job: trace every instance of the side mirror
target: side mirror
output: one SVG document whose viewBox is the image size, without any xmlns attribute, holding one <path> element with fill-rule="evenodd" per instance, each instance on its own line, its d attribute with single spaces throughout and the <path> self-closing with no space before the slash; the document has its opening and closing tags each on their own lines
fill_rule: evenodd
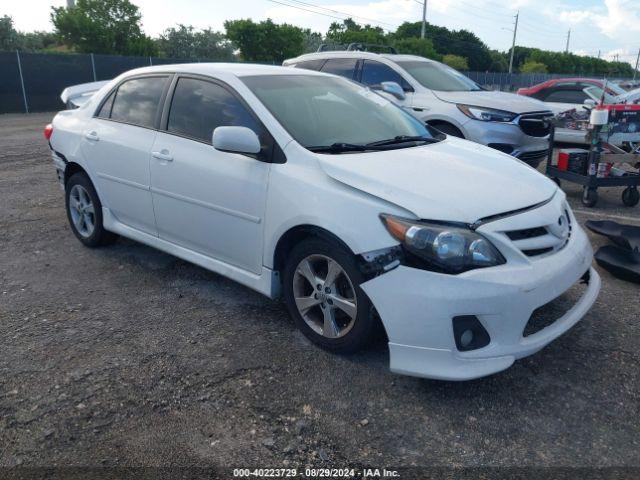
<svg viewBox="0 0 640 480">
<path fill-rule="evenodd" d="M 406 97 L 405 93 L 402 87 L 396 82 L 390 81 L 381 82 L 380 86 L 382 91 L 391 95 L 400 100 L 404 100 Z"/>
<path fill-rule="evenodd" d="M 590 110 L 596 107 L 596 101 L 592 99 L 585 99 L 583 103 L 584 107 Z"/>
<path fill-rule="evenodd" d="M 245 154 L 256 154 L 260 152 L 261 148 L 259 139 L 256 133 L 252 130 L 246 127 L 238 126 L 222 126 L 214 129 L 212 137 L 212 144 L 215 149 L 226 152 Z"/>
</svg>

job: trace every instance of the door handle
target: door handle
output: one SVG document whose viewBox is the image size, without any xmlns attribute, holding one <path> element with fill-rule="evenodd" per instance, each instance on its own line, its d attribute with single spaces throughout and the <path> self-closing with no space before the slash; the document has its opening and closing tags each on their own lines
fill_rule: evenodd
<svg viewBox="0 0 640 480">
<path fill-rule="evenodd" d="M 169 154 L 168 150 L 163 149 L 162 151 L 156 151 L 152 152 L 152 156 L 157 159 L 160 160 L 169 162 L 173 161 L 173 157 Z"/>
<path fill-rule="evenodd" d="M 85 135 L 85 138 L 92 141 L 99 141 L 99 137 L 97 133 L 98 132 L 92 131 Z"/>
</svg>

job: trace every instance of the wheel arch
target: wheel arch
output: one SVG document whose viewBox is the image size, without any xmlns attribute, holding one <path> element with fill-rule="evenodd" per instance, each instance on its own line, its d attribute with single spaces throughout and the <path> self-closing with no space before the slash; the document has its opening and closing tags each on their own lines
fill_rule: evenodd
<svg viewBox="0 0 640 480">
<path fill-rule="evenodd" d="M 460 132 L 461 138 L 466 139 L 465 134 L 463 130 L 459 126 L 454 123 L 453 122 L 441 119 L 432 119 L 434 120 L 430 120 L 426 121 L 427 124 L 437 129 L 439 125 L 440 126 L 443 125 L 449 127 L 450 127 Z"/>
<path fill-rule="evenodd" d="M 347 244 L 336 235 L 327 229 L 315 225 L 307 224 L 302 224 L 290 228 L 281 235 L 276 245 L 273 256 L 273 266 L 275 271 L 282 271 L 286 259 L 289 252 L 299 243 L 310 238 L 319 238 L 338 245 L 343 248 L 348 252 L 354 254 Z"/>
<path fill-rule="evenodd" d="M 79 164 L 75 162 L 68 162 L 65 168 L 64 173 L 64 182 L 65 188 L 69 178 L 77 173 L 84 173 L 90 179 L 88 172 Z"/>
</svg>

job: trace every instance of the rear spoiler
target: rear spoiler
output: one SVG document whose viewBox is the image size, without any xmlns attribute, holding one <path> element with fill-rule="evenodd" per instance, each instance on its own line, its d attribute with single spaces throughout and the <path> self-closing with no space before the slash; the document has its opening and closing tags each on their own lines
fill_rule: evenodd
<svg viewBox="0 0 640 480">
<path fill-rule="evenodd" d="M 68 109 L 78 108 L 88 101 L 93 95 L 111 80 L 102 81 L 86 83 L 72 86 L 64 89 L 60 96 L 62 102 L 66 104 Z"/>
</svg>

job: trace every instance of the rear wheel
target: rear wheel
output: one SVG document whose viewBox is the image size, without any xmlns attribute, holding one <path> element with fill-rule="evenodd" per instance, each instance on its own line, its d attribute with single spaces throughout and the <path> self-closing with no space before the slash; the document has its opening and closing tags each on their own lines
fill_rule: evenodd
<svg viewBox="0 0 640 480">
<path fill-rule="evenodd" d="M 96 191 L 89 177 L 83 172 L 78 172 L 70 177 L 65 186 L 66 208 L 67 216 L 72 230 L 78 239 L 87 247 L 96 247 L 112 243 L 117 239 L 117 235 L 107 231 L 103 228 L 102 206 Z"/>
<path fill-rule="evenodd" d="M 297 326 L 310 340 L 326 349 L 342 353 L 348 353 L 356 351 L 367 345 L 376 333 L 378 325 L 373 313 L 371 304 L 365 293 L 361 290 L 360 284 L 366 280 L 358 268 L 354 255 L 347 251 L 342 247 L 321 239 L 311 239 L 298 244 L 289 255 L 283 276 L 283 293 L 287 307 Z"/>
</svg>

